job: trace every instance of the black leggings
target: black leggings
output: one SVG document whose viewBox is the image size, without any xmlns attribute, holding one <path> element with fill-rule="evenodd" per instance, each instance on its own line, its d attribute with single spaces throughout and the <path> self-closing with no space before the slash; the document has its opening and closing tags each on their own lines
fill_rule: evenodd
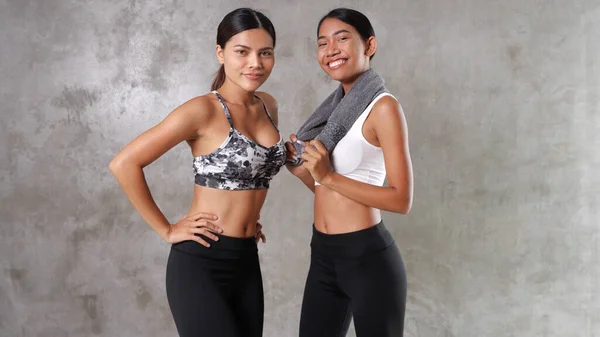
<svg viewBox="0 0 600 337">
<path fill-rule="evenodd" d="M 217 337 L 262 337 L 264 306 L 262 279 L 256 244 L 253 238 L 236 238 L 219 235 L 219 241 L 211 241 L 211 247 L 207 248 L 194 241 L 185 241 L 172 246 L 168 261 L 166 275 L 166 288 L 168 300 L 178 333 L 182 337 L 212 336 Z"/>
<path fill-rule="evenodd" d="M 351 317 L 353 317 L 357 337 L 399 337 L 403 335 L 406 295 L 406 278 L 404 264 L 395 242 L 382 222 L 367 229 L 349 233 L 330 235 L 317 231 L 313 226 L 313 235 L 311 243 L 311 261 L 303 299 L 300 323 L 300 337 L 338 337 L 345 336 L 348 330 Z"/>
</svg>

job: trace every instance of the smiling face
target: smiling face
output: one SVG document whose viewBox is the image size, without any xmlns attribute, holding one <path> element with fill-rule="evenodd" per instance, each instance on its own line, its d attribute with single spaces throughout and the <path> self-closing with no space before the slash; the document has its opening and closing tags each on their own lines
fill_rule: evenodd
<svg viewBox="0 0 600 337">
<path fill-rule="evenodd" d="M 369 59 L 376 51 L 376 41 L 374 36 L 370 37 L 365 41 L 353 26 L 333 18 L 328 18 L 324 20 L 319 28 L 318 37 L 318 60 L 323 70 L 333 79 L 342 82 L 342 84 L 352 84 L 358 76 L 369 69 L 370 64 Z"/>
<path fill-rule="evenodd" d="M 218 62 L 224 65 L 225 72 L 227 80 L 247 91 L 251 92 L 257 90 L 268 78 L 273 68 L 275 60 L 274 56 L 273 39 L 265 29 L 259 28 L 244 31 L 232 36 L 225 44 L 224 48 L 218 45 L 216 47 Z"/>
</svg>

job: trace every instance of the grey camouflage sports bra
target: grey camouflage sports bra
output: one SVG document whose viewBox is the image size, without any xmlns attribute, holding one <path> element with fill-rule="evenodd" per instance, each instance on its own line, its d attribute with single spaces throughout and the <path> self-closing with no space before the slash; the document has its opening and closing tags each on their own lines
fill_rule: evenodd
<svg viewBox="0 0 600 337">
<path fill-rule="evenodd" d="M 270 147 L 265 147 L 250 139 L 234 128 L 230 112 L 224 100 L 217 91 L 213 91 L 221 103 L 230 126 L 229 135 L 221 146 L 212 153 L 194 158 L 193 167 L 195 178 L 195 183 L 202 186 L 225 190 L 238 190 L 261 189 L 269 188 L 270 181 L 279 171 L 286 161 L 286 151 L 282 137 L 276 144 Z M 278 130 L 263 101 L 263 106 L 274 127 Z"/>
</svg>

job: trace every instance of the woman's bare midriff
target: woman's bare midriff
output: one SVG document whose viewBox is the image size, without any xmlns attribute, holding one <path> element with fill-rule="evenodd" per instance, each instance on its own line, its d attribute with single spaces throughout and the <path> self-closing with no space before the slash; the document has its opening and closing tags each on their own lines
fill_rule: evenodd
<svg viewBox="0 0 600 337">
<path fill-rule="evenodd" d="M 315 187 L 315 202 L 314 206 L 315 210 L 314 223 L 317 230 L 327 234 L 337 234 L 353 232 L 371 227 L 379 222 L 381 218 L 380 210 L 372 208 L 348 198 L 333 190 L 323 185 L 319 185 Z"/>
<path fill-rule="evenodd" d="M 189 213 L 190 215 L 200 212 L 204 212 L 217 215 L 218 219 L 211 222 L 223 229 L 223 235 L 241 238 L 245 238 L 254 236 L 256 232 L 256 225 L 258 221 L 261 209 L 266 198 L 267 193 L 267 189 L 243 190 L 221 190 L 198 185 L 194 185 L 194 198 Z"/>
</svg>

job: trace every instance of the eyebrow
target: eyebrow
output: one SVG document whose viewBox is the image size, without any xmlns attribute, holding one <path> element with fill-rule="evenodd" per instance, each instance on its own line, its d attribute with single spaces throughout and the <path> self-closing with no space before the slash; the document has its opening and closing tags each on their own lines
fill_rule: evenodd
<svg viewBox="0 0 600 337">
<path fill-rule="evenodd" d="M 253 49 L 249 47 L 241 44 L 236 44 L 238 45 L 234 45 L 234 47 L 241 47 L 247 49 Z M 258 49 L 261 51 L 268 50 L 272 50 L 275 48 L 271 47 L 265 47 Z"/>
<path fill-rule="evenodd" d="M 349 31 L 344 29 L 340 29 L 342 30 L 339 30 L 333 33 L 332 35 L 337 35 L 341 33 L 352 33 Z M 325 36 L 320 36 L 319 35 L 318 40 L 321 39 L 325 38 Z"/>
</svg>

